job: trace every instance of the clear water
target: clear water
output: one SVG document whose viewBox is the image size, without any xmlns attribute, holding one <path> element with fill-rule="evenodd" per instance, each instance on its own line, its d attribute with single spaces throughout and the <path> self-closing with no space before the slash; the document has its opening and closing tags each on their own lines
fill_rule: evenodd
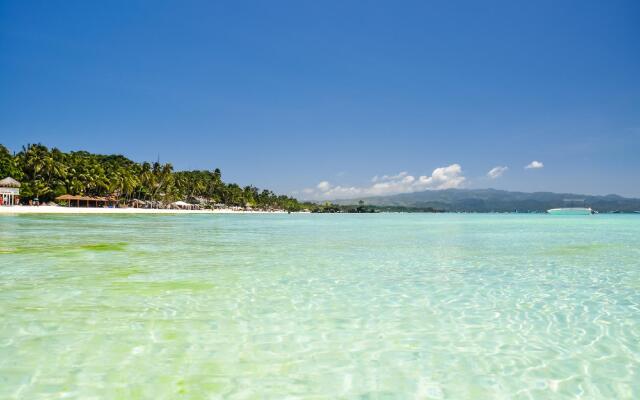
<svg viewBox="0 0 640 400">
<path fill-rule="evenodd" d="M 0 398 L 32 399 L 77 398 L 150 399 L 258 398 L 477 399 L 548 398 L 640 399 L 640 216 L 456 215 L 360 215 L 0 216 Z"/>
</svg>

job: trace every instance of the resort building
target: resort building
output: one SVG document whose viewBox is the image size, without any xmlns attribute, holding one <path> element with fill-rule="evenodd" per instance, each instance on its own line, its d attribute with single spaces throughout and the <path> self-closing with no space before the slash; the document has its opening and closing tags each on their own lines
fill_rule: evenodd
<svg viewBox="0 0 640 400">
<path fill-rule="evenodd" d="M 19 204 L 20 196 L 20 189 L 21 183 L 10 177 L 6 177 L 0 181 L 0 206 L 10 206 Z"/>
</svg>

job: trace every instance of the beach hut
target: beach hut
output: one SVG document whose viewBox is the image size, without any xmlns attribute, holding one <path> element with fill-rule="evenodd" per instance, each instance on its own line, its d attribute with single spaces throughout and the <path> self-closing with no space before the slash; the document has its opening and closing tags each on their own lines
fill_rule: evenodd
<svg viewBox="0 0 640 400">
<path fill-rule="evenodd" d="M 192 204 L 187 203 L 183 201 L 177 201 L 170 204 L 178 209 L 186 209 L 190 210 L 194 208 Z"/>
<path fill-rule="evenodd" d="M 107 206 L 110 202 L 109 198 L 101 197 L 95 197 L 75 195 L 65 194 L 55 198 L 56 201 L 61 202 L 61 201 L 66 202 L 68 207 L 103 207 Z"/>
<path fill-rule="evenodd" d="M 67 194 L 59 196 L 54 199 L 59 202 L 66 202 L 68 207 L 70 207 L 74 205 L 79 208 L 79 201 L 81 197 L 81 196 Z"/>
<path fill-rule="evenodd" d="M 19 204 L 20 196 L 20 189 L 21 183 L 11 177 L 6 177 L 0 181 L 0 205 L 10 206 Z"/>
<path fill-rule="evenodd" d="M 129 202 L 129 206 L 136 208 L 145 208 L 147 204 L 148 203 L 144 201 L 139 199 L 134 199 Z"/>
</svg>

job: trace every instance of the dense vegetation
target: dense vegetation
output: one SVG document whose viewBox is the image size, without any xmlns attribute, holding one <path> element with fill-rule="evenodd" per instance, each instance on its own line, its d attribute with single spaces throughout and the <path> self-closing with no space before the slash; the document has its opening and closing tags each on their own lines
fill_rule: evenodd
<svg viewBox="0 0 640 400">
<path fill-rule="evenodd" d="M 112 196 L 123 204 L 135 199 L 166 204 L 178 200 L 209 205 L 220 203 L 230 206 L 234 206 L 297 211 L 309 206 L 299 203 L 296 199 L 251 186 L 242 187 L 236 184 L 223 182 L 220 170 L 206 171 L 174 171 L 172 164 L 150 163 L 137 163 L 120 155 L 102 155 L 79 151 L 66 153 L 54 148 L 50 149 L 40 144 L 26 145 L 21 151 L 14 155 L 4 146 L 0 144 L 0 179 L 10 176 L 22 182 L 21 195 L 24 202 L 38 197 L 40 201 L 48 202 L 63 194 L 94 196 Z"/>
<path fill-rule="evenodd" d="M 369 213 L 392 212 L 415 213 L 437 213 L 444 212 L 444 210 L 431 207 L 415 207 L 391 206 L 365 205 L 363 200 L 359 200 L 357 205 L 351 204 L 336 204 L 331 202 L 327 202 L 323 204 L 315 204 L 308 208 L 315 213 Z M 352 199 L 351 202 L 355 202 Z"/>
</svg>

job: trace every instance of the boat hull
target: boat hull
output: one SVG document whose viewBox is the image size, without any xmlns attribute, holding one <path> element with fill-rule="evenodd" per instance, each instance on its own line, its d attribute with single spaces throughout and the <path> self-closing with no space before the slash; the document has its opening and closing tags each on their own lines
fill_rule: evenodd
<svg viewBox="0 0 640 400">
<path fill-rule="evenodd" d="M 591 215 L 594 211 L 590 208 L 574 207 L 576 208 L 561 208 L 551 209 L 547 210 L 547 213 L 553 215 Z"/>
</svg>

